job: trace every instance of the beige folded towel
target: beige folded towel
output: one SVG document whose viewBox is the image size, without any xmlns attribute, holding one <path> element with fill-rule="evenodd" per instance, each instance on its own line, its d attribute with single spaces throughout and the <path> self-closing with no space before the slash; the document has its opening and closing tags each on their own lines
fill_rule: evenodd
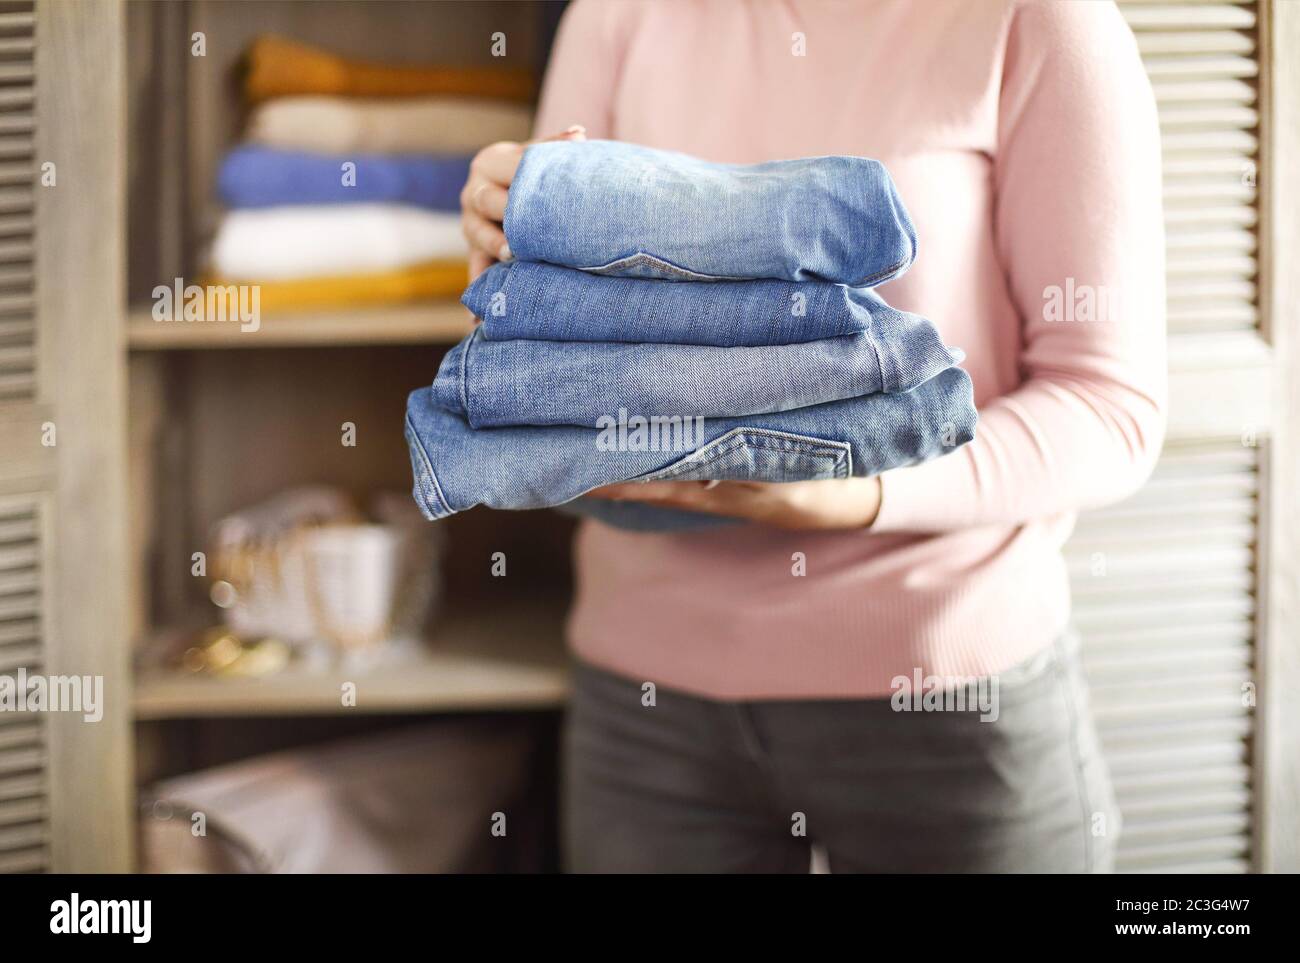
<svg viewBox="0 0 1300 963">
<path fill-rule="evenodd" d="M 531 135 L 533 113 L 531 107 L 483 98 L 442 96 L 399 99 L 346 99 L 324 96 L 281 97 L 256 107 L 251 116 L 247 133 L 248 140 L 271 147 L 334 153 L 360 152 L 373 153 L 417 152 L 422 153 L 473 153 L 483 146 L 500 140 L 523 141 Z"/>
</svg>

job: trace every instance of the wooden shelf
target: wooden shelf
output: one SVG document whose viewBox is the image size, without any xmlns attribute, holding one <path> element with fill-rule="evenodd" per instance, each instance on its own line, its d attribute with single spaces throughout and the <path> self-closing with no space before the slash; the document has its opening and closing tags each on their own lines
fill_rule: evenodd
<svg viewBox="0 0 1300 963">
<path fill-rule="evenodd" d="M 438 625 L 428 645 L 412 653 L 395 653 L 385 661 L 366 668 L 310 668 L 293 666 L 271 676 L 247 679 L 189 675 L 178 672 L 150 672 L 137 674 L 133 701 L 136 720 L 181 718 L 397 713 L 435 711 L 479 711 L 557 708 L 563 704 L 568 692 L 567 664 L 563 649 L 561 613 L 552 608 L 525 607 L 514 613 L 449 617 Z M 356 684 L 356 706 L 341 705 L 342 684 L 347 681 Z"/>
<path fill-rule="evenodd" d="M 471 330 L 472 314 L 457 301 L 445 300 L 390 306 L 264 315 L 257 330 L 243 331 L 237 321 L 155 321 L 147 304 L 129 311 L 127 327 L 128 346 L 134 350 L 177 350 L 211 348 L 241 348 L 407 344 L 452 344 Z"/>
</svg>

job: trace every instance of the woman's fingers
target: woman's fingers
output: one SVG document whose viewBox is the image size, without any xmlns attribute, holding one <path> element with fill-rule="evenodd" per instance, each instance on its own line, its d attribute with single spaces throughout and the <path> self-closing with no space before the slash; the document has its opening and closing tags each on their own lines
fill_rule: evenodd
<svg viewBox="0 0 1300 963">
<path fill-rule="evenodd" d="M 527 145 L 504 141 L 484 147 L 474 158 L 470 166 L 470 174 L 460 197 L 462 212 L 462 232 L 470 246 L 469 264 L 471 281 L 484 271 L 496 260 L 509 261 L 512 256 L 501 225 L 504 220 L 508 199 L 508 192 Z M 585 140 L 585 128 L 575 125 L 560 133 L 544 139 L 550 141 Z"/>
<path fill-rule="evenodd" d="M 521 143 L 503 141 L 492 144 L 479 151 L 472 161 L 470 166 L 471 182 L 486 182 L 508 187 L 512 180 L 522 158 L 525 147 Z"/>
<path fill-rule="evenodd" d="M 509 260 L 511 256 L 505 236 L 499 225 L 483 217 L 473 210 L 466 210 L 461 214 L 462 231 L 471 248 L 482 252 L 493 259 L 502 260 Z"/>
<path fill-rule="evenodd" d="M 559 141 L 563 140 L 582 141 L 586 141 L 586 128 L 581 125 L 573 125 L 558 134 L 549 137 L 538 139 L 544 141 Z M 529 143 L 539 142 L 535 140 Z"/>
<path fill-rule="evenodd" d="M 468 262 L 469 272 L 469 280 L 471 283 L 475 280 L 493 264 L 495 259 L 489 256 L 476 248 L 472 248 L 469 254 Z"/>
<path fill-rule="evenodd" d="M 508 196 L 507 188 L 485 181 L 476 184 L 469 199 L 470 206 L 479 214 L 492 221 L 500 223 L 504 220 Z"/>
</svg>

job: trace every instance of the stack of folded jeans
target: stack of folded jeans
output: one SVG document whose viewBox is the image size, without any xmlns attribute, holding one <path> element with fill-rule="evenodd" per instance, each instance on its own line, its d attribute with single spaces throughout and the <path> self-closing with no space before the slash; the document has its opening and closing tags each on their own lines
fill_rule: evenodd
<svg viewBox="0 0 1300 963">
<path fill-rule="evenodd" d="M 866 476 L 946 454 L 973 438 L 976 417 L 969 378 L 928 319 L 890 307 L 871 287 L 903 274 L 915 257 L 915 231 L 885 167 L 867 158 L 829 157 L 746 166 L 724 165 L 623 143 L 541 143 L 527 149 L 510 191 L 504 227 L 515 260 L 492 267 L 472 284 L 462 299 L 483 323 L 445 356 L 434 383 L 410 395 L 405 426 L 415 475 L 414 497 L 427 517 L 436 519 L 480 504 L 503 510 L 563 506 L 628 529 L 673 529 L 721 523 L 725 518 L 580 497 L 596 486 L 631 480 L 751 480 L 775 482 Z"/>
</svg>

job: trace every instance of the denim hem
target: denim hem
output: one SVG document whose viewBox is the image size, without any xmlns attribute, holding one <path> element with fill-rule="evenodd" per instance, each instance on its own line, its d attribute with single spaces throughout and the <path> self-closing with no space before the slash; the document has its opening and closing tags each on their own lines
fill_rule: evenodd
<svg viewBox="0 0 1300 963">
<path fill-rule="evenodd" d="M 889 280 L 892 280 L 906 272 L 915 259 L 915 245 L 913 245 L 911 253 L 902 260 L 889 268 L 853 282 L 847 286 L 854 287 L 874 287 Z"/>
<path fill-rule="evenodd" d="M 416 431 L 408 412 L 405 421 L 407 440 L 413 456 L 418 456 L 413 489 L 416 500 L 423 513 L 431 520 L 447 517 L 455 512 L 445 498 L 426 450 Z"/>
</svg>

